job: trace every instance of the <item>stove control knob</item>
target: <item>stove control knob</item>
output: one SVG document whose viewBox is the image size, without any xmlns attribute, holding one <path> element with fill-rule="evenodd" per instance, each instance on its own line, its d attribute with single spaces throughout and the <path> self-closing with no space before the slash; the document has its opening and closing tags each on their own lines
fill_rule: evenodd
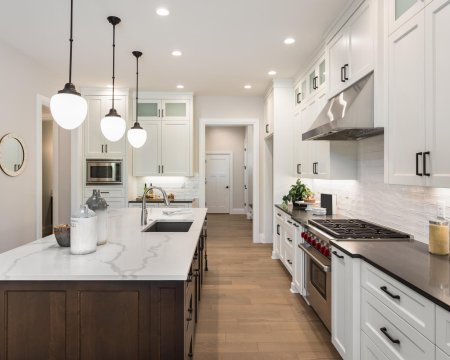
<svg viewBox="0 0 450 360">
<path fill-rule="evenodd" d="M 316 245 L 316 249 L 320 251 L 321 251 L 322 246 L 320 242 L 317 242 Z"/>
<path fill-rule="evenodd" d="M 311 239 L 310 237 L 310 244 L 313 246 L 317 245 L 316 244 L 316 240 L 315 239 Z"/>
<path fill-rule="evenodd" d="M 330 251 L 327 247 L 327 250 L 326 248 L 324 254 L 326 257 L 330 257 Z"/>
</svg>

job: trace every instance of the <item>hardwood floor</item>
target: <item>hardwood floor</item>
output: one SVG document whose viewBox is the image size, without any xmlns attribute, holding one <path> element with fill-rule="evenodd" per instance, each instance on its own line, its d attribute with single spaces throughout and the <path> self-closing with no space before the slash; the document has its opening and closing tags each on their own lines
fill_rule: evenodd
<svg viewBox="0 0 450 360">
<path fill-rule="evenodd" d="M 195 360 L 202 360 L 273 360 L 287 360 L 340 359 L 330 340 L 330 335 L 324 326 L 300 295 L 290 293 L 290 276 L 279 261 L 271 259 L 272 244 L 253 244 L 251 223 L 242 215 L 224 215 L 208 214 L 208 262 L 209 270 L 205 276 L 200 307 L 200 311 L 195 343 Z"/>
</svg>

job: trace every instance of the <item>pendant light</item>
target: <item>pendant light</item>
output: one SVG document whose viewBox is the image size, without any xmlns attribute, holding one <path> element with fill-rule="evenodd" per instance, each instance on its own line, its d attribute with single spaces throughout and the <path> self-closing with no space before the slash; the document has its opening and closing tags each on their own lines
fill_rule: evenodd
<svg viewBox="0 0 450 360">
<path fill-rule="evenodd" d="M 122 138 L 125 132 L 126 128 L 126 123 L 117 112 L 114 106 L 115 82 L 115 29 L 116 25 L 120 23 L 121 19 L 114 16 L 110 16 L 106 19 L 113 25 L 113 64 L 112 87 L 112 107 L 109 112 L 101 121 L 101 130 L 106 139 L 112 142 L 116 142 Z"/>
<path fill-rule="evenodd" d="M 70 17 L 70 50 L 69 73 L 69 82 L 65 84 L 64 88 L 56 94 L 52 96 L 50 103 L 50 108 L 52 116 L 59 126 L 65 129 L 71 130 L 76 128 L 82 124 L 86 117 L 87 113 L 87 103 L 85 99 L 81 97 L 80 93 L 76 90 L 75 86 L 72 82 L 72 54 L 73 32 L 73 0 L 71 0 Z"/>
<path fill-rule="evenodd" d="M 140 125 L 138 121 L 138 87 L 139 69 L 138 65 L 139 57 L 143 56 L 141 51 L 133 51 L 132 53 L 136 58 L 136 116 L 136 120 L 132 128 L 129 129 L 127 134 L 128 140 L 131 146 L 135 148 L 139 148 L 143 146 L 147 139 L 147 133 Z"/>
</svg>

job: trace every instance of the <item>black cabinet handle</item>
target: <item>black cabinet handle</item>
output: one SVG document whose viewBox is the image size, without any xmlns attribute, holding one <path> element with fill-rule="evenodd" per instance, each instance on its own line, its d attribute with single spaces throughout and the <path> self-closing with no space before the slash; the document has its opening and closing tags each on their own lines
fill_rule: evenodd
<svg viewBox="0 0 450 360">
<path fill-rule="evenodd" d="M 158 117 L 161 117 L 161 111 L 162 110 L 158 109 Z"/>
<path fill-rule="evenodd" d="M 335 251 L 332 251 L 332 254 L 341 259 L 344 259 L 344 256 L 340 255 Z"/>
<path fill-rule="evenodd" d="M 299 225 L 295 223 L 293 225 L 298 228 L 299 228 Z"/>
<path fill-rule="evenodd" d="M 158 173 L 161 173 L 161 167 L 162 166 L 158 165 Z"/>
<path fill-rule="evenodd" d="M 104 150 L 104 145 L 102 143 L 102 149 L 101 151 L 103 154 Z"/>
<path fill-rule="evenodd" d="M 288 220 L 287 219 L 287 223 L 292 224 L 292 221 Z"/>
<path fill-rule="evenodd" d="M 280 226 L 281 225 L 277 224 L 277 231 L 276 229 L 277 235 L 280 235 Z"/>
<path fill-rule="evenodd" d="M 105 144 L 105 152 L 108 153 L 108 146 L 109 145 Z"/>
<path fill-rule="evenodd" d="M 193 309 L 191 306 L 189 309 L 188 307 L 189 317 L 185 319 L 188 321 L 192 321 L 193 317 L 192 316 Z"/>
<path fill-rule="evenodd" d="M 101 194 L 108 194 L 111 192 L 107 191 L 101 191 Z"/>
<path fill-rule="evenodd" d="M 164 165 L 161 165 L 161 172 L 163 175 L 164 171 Z"/>
<path fill-rule="evenodd" d="M 277 213 L 277 216 L 281 217 L 281 214 L 279 213 Z"/>
<path fill-rule="evenodd" d="M 345 82 L 344 73 L 344 67 L 341 67 L 341 82 Z"/>
<path fill-rule="evenodd" d="M 427 155 L 430 156 L 430 151 L 427 151 L 423 153 L 423 175 L 426 176 L 431 176 L 431 174 L 427 172 Z"/>
<path fill-rule="evenodd" d="M 193 358 L 193 354 L 191 351 L 189 354 L 188 352 L 188 357 L 191 358 Z"/>
<path fill-rule="evenodd" d="M 417 154 L 416 152 L 416 175 L 419 176 L 423 176 L 423 174 L 421 173 L 419 173 L 419 156 L 422 156 L 423 154 L 422 152 L 418 152 Z"/>
<path fill-rule="evenodd" d="M 391 298 L 400 300 L 400 296 L 398 295 L 396 295 L 392 293 L 389 290 L 388 291 L 386 286 L 382 286 L 381 288 L 380 286 L 380 290 L 381 290 L 391 297 Z"/>
<path fill-rule="evenodd" d="M 313 89 L 318 89 L 317 80 L 318 80 L 318 76 L 315 76 L 313 79 Z"/>
<path fill-rule="evenodd" d="M 301 174 L 301 164 L 297 164 L 297 174 Z"/>
<path fill-rule="evenodd" d="M 315 163 L 313 163 L 313 174 L 315 174 Z"/>
<path fill-rule="evenodd" d="M 349 66 L 349 64 L 345 64 L 344 67 L 344 79 L 345 81 L 349 80 L 348 76 L 347 75 L 347 70 Z"/>
<path fill-rule="evenodd" d="M 316 162 L 316 166 L 315 169 L 317 175 L 318 173 L 318 162 Z"/>
<path fill-rule="evenodd" d="M 292 265 L 292 261 L 291 260 L 287 260 L 287 262 L 291 265 Z"/>
<path fill-rule="evenodd" d="M 164 109 L 162 109 L 161 112 L 162 116 L 161 114 L 161 117 L 164 117 Z"/>
<path fill-rule="evenodd" d="M 301 102 L 301 93 L 297 93 L 296 100 L 297 104 L 300 104 Z"/>
<path fill-rule="evenodd" d="M 292 239 L 291 238 L 287 238 L 288 242 L 292 243 Z"/>
<path fill-rule="evenodd" d="M 400 340 L 392 338 L 389 334 L 386 327 L 382 327 L 381 329 L 380 327 L 380 330 L 391 342 L 396 344 L 400 344 Z"/>
<path fill-rule="evenodd" d="M 268 126 L 270 125 L 266 124 L 266 133 L 270 133 L 269 132 Z"/>
</svg>

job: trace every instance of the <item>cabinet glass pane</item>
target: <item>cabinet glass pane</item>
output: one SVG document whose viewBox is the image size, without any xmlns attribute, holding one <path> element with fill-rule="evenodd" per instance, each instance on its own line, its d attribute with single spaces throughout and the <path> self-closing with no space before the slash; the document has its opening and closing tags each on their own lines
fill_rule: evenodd
<svg viewBox="0 0 450 360">
<path fill-rule="evenodd" d="M 415 4 L 418 0 L 395 0 L 395 18 L 396 20 L 400 17 Z"/>
<path fill-rule="evenodd" d="M 314 78 L 316 77 L 316 73 L 314 70 L 311 74 L 310 72 L 309 79 L 309 93 L 310 93 L 314 92 L 315 88 L 314 90 Z"/>
<path fill-rule="evenodd" d="M 141 117 L 157 117 L 158 115 L 158 104 L 156 103 L 138 103 L 138 116 Z"/>
<path fill-rule="evenodd" d="M 304 80 L 301 84 L 301 92 L 302 94 L 301 95 L 303 101 L 306 97 L 306 93 L 307 89 L 306 80 Z"/>
<path fill-rule="evenodd" d="M 168 117 L 185 117 L 186 115 L 186 103 L 166 103 L 165 106 L 165 116 Z"/>
<path fill-rule="evenodd" d="M 319 83 L 321 86 L 324 82 L 325 84 L 326 75 L 325 71 L 326 67 L 325 64 L 326 66 L 325 60 L 324 60 L 320 63 L 319 68 Z"/>
</svg>

